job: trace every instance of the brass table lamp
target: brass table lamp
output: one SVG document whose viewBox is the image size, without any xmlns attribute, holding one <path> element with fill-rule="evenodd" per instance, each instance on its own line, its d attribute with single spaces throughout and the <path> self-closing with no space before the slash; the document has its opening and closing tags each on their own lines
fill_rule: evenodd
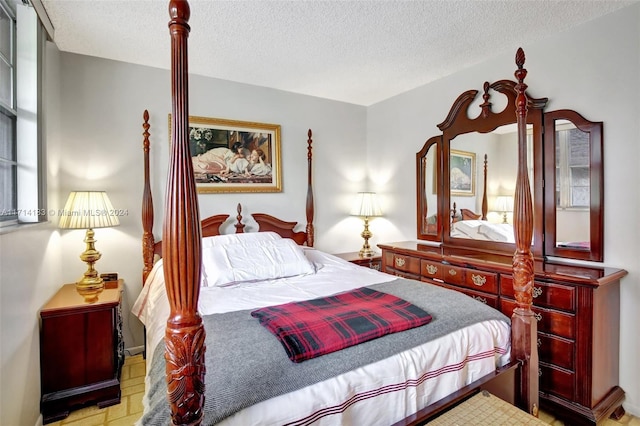
<svg viewBox="0 0 640 426">
<path fill-rule="evenodd" d="M 507 214 L 513 211 L 514 200 L 512 196 L 497 196 L 496 198 L 495 205 L 496 211 L 502 213 L 503 217 L 503 222 L 504 224 L 508 223 L 507 218 Z"/>
<path fill-rule="evenodd" d="M 351 211 L 351 215 L 363 217 L 364 221 L 364 229 L 361 235 L 364 240 L 363 246 L 359 253 L 359 257 L 371 257 L 376 253 L 371 248 L 368 241 L 372 236 L 372 234 L 369 230 L 368 226 L 369 218 L 372 217 L 382 216 L 382 212 L 377 201 L 376 193 L 372 192 L 359 192 L 354 203 Z"/>
<path fill-rule="evenodd" d="M 84 261 L 88 267 L 84 274 L 76 284 L 76 289 L 89 303 L 97 301 L 99 295 L 105 286 L 94 265 L 101 257 L 101 253 L 95 249 L 94 228 L 119 226 L 119 220 L 105 191 L 72 191 L 69 196 L 59 220 L 59 228 L 66 229 L 87 229 L 85 237 L 86 248 L 79 258 Z"/>
</svg>

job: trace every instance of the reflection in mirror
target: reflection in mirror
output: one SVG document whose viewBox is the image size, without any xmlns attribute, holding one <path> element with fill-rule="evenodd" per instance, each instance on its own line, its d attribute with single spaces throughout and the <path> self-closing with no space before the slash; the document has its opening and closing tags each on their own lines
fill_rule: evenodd
<svg viewBox="0 0 640 426">
<path fill-rule="evenodd" d="M 423 228 L 425 234 L 437 234 L 437 187 L 436 148 L 434 144 L 428 151 L 422 160 L 424 163 L 425 173 L 424 198 L 425 196 L 427 210 L 425 212 Z"/>
<path fill-rule="evenodd" d="M 416 154 L 418 179 L 417 192 L 417 202 L 418 238 L 423 239 L 436 241 L 441 238 L 442 223 L 438 216 L 438 200 L 441 195 L 441 185 L 439 177 L 439 164 L 440 154 L 439 143 L 442 137 L 439 136 L 428 139 L 421 151 Z"/>
<path fill-rule="evenodd" d="M 513 216 L 513 199 L 517 175 L 518 151 L 517 133 L 515 125 L 504 125 L 489 133 L 479 133 L 473 132 L 461 135 L 450 141 L 449 170 L 449 182 L 451 209 L 450 237 L 457 238 L 510 243 L 514 243 Z M 532 127 L 528 125 L 528 168 L 530 182 L 533 182 L 533 156 Z M 482 206 L 485 198 L 487 207 Z"/>
<path fill-rule="evenodd" d="M 604 203 L 603 194 L 602 129 L 604 123 L 589 121 L 574 110 L 559 110 L 545 113 L 545 166 L 544 170 L 545 180 L 550 183 L 544 187 L 545 219 L 545 255 L 549 256 L 602 262 L 604 233 L 603 212 Z"/>
<path fill-rule="evenodd" d="M 588 250 L 590 246 L 590 147 L 589 133 L 582 131 L 570 122 L 566 120 L 556 120 L 555 125 L 555 165 L 556 247 L 562 247 Z"/>
</svg>

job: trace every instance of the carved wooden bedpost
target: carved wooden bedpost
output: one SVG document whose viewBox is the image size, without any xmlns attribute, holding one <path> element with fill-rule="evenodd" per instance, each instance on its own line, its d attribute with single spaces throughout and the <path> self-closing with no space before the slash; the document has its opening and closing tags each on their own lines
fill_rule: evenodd
<svg viewBox="0 0 640 426">
<path fill-rule="evenodd" d="M 306 218 L 307 222 L 306 227 L 307 238 L 306 242 L 308 247 L 313 247 L 314 243 L 314 229 L 313 225 L 314 215 L 314 204 L 312 184 L 312 130 L 309 128 L 308 133 L 307 148 L 308 152 L 307 156 L 308 160 L 308 184 L 306 204 Z"/>
<path fill-rule="evenodd" d="M 149 274 L 153 266 L 154 248 L 153 225 L 154 217 L 152 196 L 152 192 L 150 187 L 149 164 L 149 153 L 150 149 L 149 130 L 149 114 L 146 109 L 143 114 L 144 121 L 143 126 L 144 131 L 143 133 L 144 181 L 142 209 L 143 236 L 142 240 L 143 248 L 143 265 L 142 284 L 144 285 Z"/>
<path fill-rule="evenodd" d="M 481 214 L 482 212 L 481 220 L 487 220 L 488 205 L 487 198 L 487 168 L 488 158 L 486 152 L 484 155 L 483 182 L 483 192 L 482 201 Z"/>
<path fill-rule="evenodd" d="M 188 24 L 190 9 L 187 0 L 170 0 L 169 5 L 172 60 L 171 64 L 172 96 L 171 137 L 170 160 L 166 192 L 163 231 L 163 250 L 165 282 L 170 304 L 170 311 L 165 334 L 165 353 L 168 395 L 173 423 L 183 425 L 199 425 L 203 418 L 205 378 L 205 332 L 201 318 L 197 311 L 200 285 L 201 263 L 201 231 L 196 190 L 188 141 L 188 75 L 187 40 L 190 29 Z"/>
<path fill-rule="evenodd" d="M 516 54 L 516 64 L 518 68 L 514 74 L 518 82 L 515 88 L 517 93 L 516 102 L 516 110 L 518 130 L 518 153 L 519 157 L 517 177 L 514 201 L 514 229 L 516 248 L 513 259 L 513 284 L 517 305 L 512 316 L 512 356 L 523 363 L 520 392 L 521 400 L 516 403 L 527 411 L 537 416 L 539 403 L 538 384 L 537 322 L 531 309 L 534 278 L 534 259 L 531 250 L 531 246 L 533 231 L 533 210 L 527 166 L 527 97 L 525 93 L 527 86 L 524 82 L 527 72 L 523 67 L 525 60 L 523 49 L 519 48 Z"/>
</svg>

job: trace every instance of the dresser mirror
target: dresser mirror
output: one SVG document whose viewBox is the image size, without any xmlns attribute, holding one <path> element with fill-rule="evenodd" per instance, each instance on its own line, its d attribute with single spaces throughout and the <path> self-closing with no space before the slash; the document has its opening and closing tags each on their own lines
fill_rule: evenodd
<svg viewBox="0 0 640 426">
<path fill-rule="evenodd" d="M 416 155 L 417 175 L 418 239 L 442 242 L 443 252 L 470 254 L 474 252 L 512 254 L 515 248 L 513 237 L 513 197 L 519 161 L 515 122 L 515 81 L 502 80 L 491 84 L 485 83 L 481 99 L 477 90 L 470 90 L 461 94 L 452 106 L 446 119 L 437 126 L 443 133 L 429 139 Z M 527 172 L 532 195 L 534 216 L 532 246 L 532 253 L 538 260 L 549 256 L 596 261 L 603 261 L 603 235 L 602 122 L 590 122 L 573 110 L 543 112 L 548 98 L 534 98 L 528 95 L 527 136 Z"/>
<path fill-rule="evenodd" d="M 545 205 L 550 207 L 546 209 L 545 228 L 550 238 L 545 242 L 545 255 L 595 261 L 603 261 L 603 207 L 602 122 L 590 122 L 575 111 L 567 110 L 559 110 L 545 114 L 545 152 L 546 170 Z"/>
<path fill-rule="evenodd" d="M 442 199 L 441 171 L 441 136 L 435 136 L 426 141 L 422 149 L 416 154 L 417 176 L 417 202 L 418 210 L 417 219 L 418 239 L 425 240 L 440 241 L 442 238 L 442 221 L 441 217 L 438 213 L 439 210 L 438 201 Z"/>
<path fill-rule="evenodd" d="M 449 184 L 451 208 L 451 216 L 450 237 L 457 238 L 498 242 L 515 243 L 513 225 L 513 205 L 518 163 L 518 145 L 516 125 L 503 125 L 488 133 L 471 132 L 461 135 L 450 141 L 449 160 Z M 534 182 L 533 169 L 533 160 L 532 127 L 529 125 L 527 154 L 528 162 L 528 174 L 530 182 Z"/>
</svg>

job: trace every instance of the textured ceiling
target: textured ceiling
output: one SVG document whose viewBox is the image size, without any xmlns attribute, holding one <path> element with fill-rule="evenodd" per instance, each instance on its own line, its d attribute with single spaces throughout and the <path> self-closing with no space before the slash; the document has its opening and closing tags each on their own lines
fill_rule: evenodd
<svg viewBox="0 0 640 426">
<path fill-rule="evenodd" d="M 435 80 L 504 52 L 514 52 L 517 47 L 531 43 L 629 5 L 637 1 L 510 0 L 350 1 L 238 1 L 191 0 L 191 33 L 189 39 L 189 73 L 283 90 L 367 106 Z M 41 0 L 55 29 L 55 41 L 59 50 L 166 69 L 170 68 L 170 50 L 168 0 Z"/>
</svg>

